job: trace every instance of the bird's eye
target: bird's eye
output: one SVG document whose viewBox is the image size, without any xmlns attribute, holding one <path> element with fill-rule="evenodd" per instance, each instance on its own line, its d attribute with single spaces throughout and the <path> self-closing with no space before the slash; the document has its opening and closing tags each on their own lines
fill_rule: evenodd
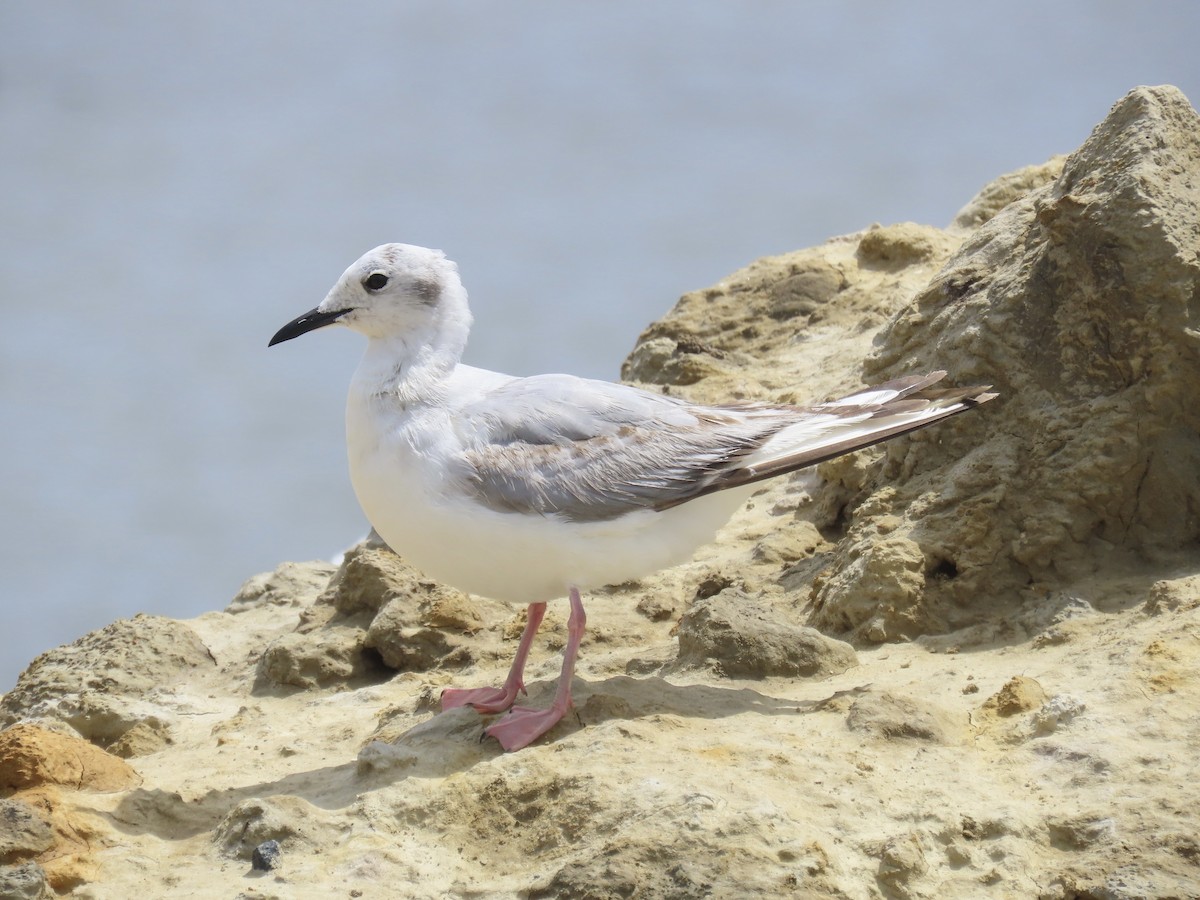
<svg viewBox="0 0 1200 900">
<path fill-rule="evenodd" d="M 378 291 L 385 287 L 388 283 L 388 278 L 384 273 L 376 272 L 371 274 L 365 279 L 363 283 L 366 288 L 371 291 Z"/>
</svg>

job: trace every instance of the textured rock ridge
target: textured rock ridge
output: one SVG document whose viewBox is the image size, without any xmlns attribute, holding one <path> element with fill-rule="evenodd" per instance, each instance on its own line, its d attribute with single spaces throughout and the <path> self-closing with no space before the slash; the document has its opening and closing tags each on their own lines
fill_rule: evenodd
<svg viewBox="0 0 1200 900">
<path fill-rule="evenodd" d="M 814 625 L 853 631 L 869 640 L 890 639 L 978 623 L 1086 577 L 1120 572 L 1132 565 L 1187 565 L 1200 550 L 1200 407 L 1193 398 L 1200 380 L 1200 120 L 1185 98 L 1173 88 L 1142 88 L 1124 97 L 1053 180 L 999 211 L 966 241 L 925 289 L 882 331 L 863 371 L 868 382 L 931 366 L 950 368 L 958 379 L 992 381 L 1003 397 L 987 414 L 956 421 L 952 427 L 891 446 L 852 514 L 846 540 L 814 598 Z M 890 609 L 864 611 L 858 598 L 875 585 L 856 550 L 895 515 L 902 519 L 889 538 L 913 541 L 923 561 L 924 584 Z"/>
</svg>

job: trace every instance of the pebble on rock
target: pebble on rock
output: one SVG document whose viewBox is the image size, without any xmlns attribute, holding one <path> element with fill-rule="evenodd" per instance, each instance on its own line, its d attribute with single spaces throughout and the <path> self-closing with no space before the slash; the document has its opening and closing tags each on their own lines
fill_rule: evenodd
<svg viewBox="0 0 1200 900">
<path fill-rule="evenodd" d="M 277 868 L 281 859 L 281 847 L 277 840 L 267 840 L 256 846 L 252 853 L 252 868 L 256 870 L 267 871 Z"/>
</svg>

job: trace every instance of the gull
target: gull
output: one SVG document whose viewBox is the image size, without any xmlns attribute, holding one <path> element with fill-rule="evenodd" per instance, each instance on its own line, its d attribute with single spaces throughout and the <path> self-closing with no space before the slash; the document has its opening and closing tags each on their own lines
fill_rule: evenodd
<svg viewBox="0 0 1200 900">
<path fill-rule="evenodd" d="M 833 401 L 804 407 L 764 403 L 702 405 L 625 385 L 558 374 L 515 377 L 461 364 L 472 318 L 456 265 L 439 250 L 394 243 L 372 249 L 347 269 L 319 305 L 285 325 L 269 341 L 270 347 L 330 325 L 345 326 L 367 337 L 367 348 L 350 384 L 346 413 L 349 470 L 354 490 L 370 524 L 392 549 L 427 576 L 461 590 L 527 606 L 526 622 L 508 677 L 501 688 L 446 689 L 441 698 L 443 709 L 469 705 L 482 714 L 510 711 L 485 730 L 507 751 L 523 748 L 553 727 L 571 707 L 571 684 L 586 620 L 580 592 L 636 579 L 686 560 L 731 517 L 762 481 L 913 431 L 993 399 L 987 387 L 937 388 L 946 372 L 900 378 Z M 568 638 L 553 703 L 546 710 L 513 705 L 524 691 L 524 667 L 549 600 L 569 596 Z"/>
</svg>

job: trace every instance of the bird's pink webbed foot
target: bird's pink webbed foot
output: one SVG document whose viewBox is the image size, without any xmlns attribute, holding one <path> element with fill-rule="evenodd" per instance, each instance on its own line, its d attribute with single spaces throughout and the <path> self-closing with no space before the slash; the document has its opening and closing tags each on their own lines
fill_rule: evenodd
<svg viewBox="0 0 1200 900">
<path fill-rule="evenodd" d="M 468 689 L 446 688 L 441 695 L 441 706 L 443 711 L 454 708 L 469 705 L 481 713 L 503 712 L 513 706 L 518 693 L 524 693 L 523 670 L 534 638 L 544 617 L 546 606 L 545 602 L 530 604 L 527 610 L 527 619 L 512 666 L 503 686 L 499 688 L 486 688 Z"/>
<path fill-rule="evenodd" d="M 527 707 L 513 707 L 507 716 L 484 730 L 485 734 L 498 740 L 505 751 L 511 751 L 523 748 L 548 731 L 563 718 L 572 705 L 571 686 L 578 650 L 586 626 L 586 617 L 578 591 L 573 587 L 570 592 L 571 613 L 568 622 L 568 641 L 564 649 L 563 666 L 553 702 L 548 709 L 535 709 Z"/>
</svg>

